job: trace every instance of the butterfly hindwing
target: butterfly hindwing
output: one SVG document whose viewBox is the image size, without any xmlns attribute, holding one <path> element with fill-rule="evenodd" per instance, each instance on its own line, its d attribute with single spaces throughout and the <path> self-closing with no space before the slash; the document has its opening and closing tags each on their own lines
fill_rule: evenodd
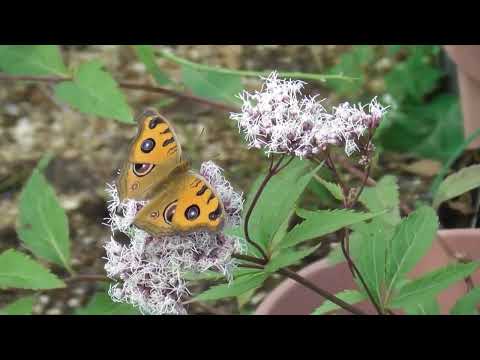
<svg viewBox="0 0 480 360">
<path fill-rule="evenodd" d="M 127 198 L 138 200 L 143 200 L 147 198 L 156 187 L 166 181 L 173 171 L 179 168 L 185 168 L 185 172 L 188 166 L 182 160 L 181 148 L 173 129 L 168 121 L 154 109 L 147 109 L 137 118 L 138 126 L 138 131 L 136 137 L 130 147 L 128 159 L 122 167 L 118 183 L 120 200 Z"/>
<path fill-rule="evenodd" d="M 155 236 L 170 235 L 178 233 L 185 233 L 202 230 L 215 231 L 220 230 L 224 222 L 225 212 L 221 200 L 210 185 L 202 176 L 190 171 L 177 176 L 166 184 L 138 213 L 133 224 Z"/>
</svg>

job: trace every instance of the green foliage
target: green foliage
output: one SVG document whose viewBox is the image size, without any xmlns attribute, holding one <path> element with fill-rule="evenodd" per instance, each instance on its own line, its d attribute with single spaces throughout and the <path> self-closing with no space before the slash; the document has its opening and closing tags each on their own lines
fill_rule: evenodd
<svg viewBox="0 0 480 360">
<path fill-rule="evenodd" d="M 479 315 L 480 295 L 480 287 L 476 287 L 468 292 L 468 293 L 461 298 L 457 300 L 457 301 L 451 310 L 449 314 L 456 315 Z"/>
<path fill-rule="evenodd" d="M 41 75 L 49 75 L 68 76 L 68 72 L 63 62 L 58 46 L 52 45 L 0 45 L 0 70 L 13 75 L 30 75 L 34 76 Z"/>
<path fill-rule="evenodd" d="M 337 94 L 347 96 L 357 95 L 364 85 L 365 81 L 364 70 L 367 65 L 374 59 L 374 52 L 372 46 L 368 45 L 354 45 L 351 50 L 340 57 L 339 63 L 329 70 L 328 74 L 343 74 L 350 77 L 359 78 L 359 79 L 353 82 L 349 82 L 342 80 L 329 80 L 328 86 L 334 89 Z"/>
<path fill-rule="evenodd" d="M 454 150 L 463 143 L 463 131 L 460 108 L 458 97 L 436 92 L 444 74 L 439 65 L 440 45 L 418 45 L 414 46 L 398 45 L 389 45 L 385 56 L 394 66 L 383 75 L 386 95 L 381 102 L 390 105 L 388 113 L 375 134 L 376 143 L 386 150 L 409 153 L 445 162 Z M 330 73 L 343 73 L 355 77 L 360 77 L 362 81 L 352 82 L 330 80 L 326 85 L 332 87 L 339 95 L 357 98 L 362 101 L 368 91 L 365 68 L 372 68 L 371 73 L 374 73 L 374 63 L 376 59 L 372 46 L 362 46 L 353 46 L 350 51 L 343 54 L 340 59 L 339 64 L 330 69 Z"/>
<path fill-rule="evenodd" d="M 20 210 L 17 231 L 19 237 L 23 242 L 35 255 L 53 262 L 64 267 L 70 271 L 70 244 L 68 222 L 65 212 L 59 203 L 52 188 L 47 182 L 39 168 L 47 165 L 43 159 L 37 168 L 33 172 L 22 191 L 19 206 Z"/>
<path fill-rule="evenodd" d="M 480 165 L 472 165 L 461 170 L 447 177 L 439 186 L 433 200 L 433 205 L 436 209 L 443 202 L 449 200 L 480 186 Z"/>
<path fill-rule="evenodd" d="M 411 213 L 407 218 L 402 220 L 396 228 L 395 233 L 389 243 L 387 248 L 388 254 L 385 271 L 386 295 L 387 300 L 398 283 L 417 263 L 426 253 L 431 246 L 436 234 L 438 227 L 438 220 L 435 212 L 432 208 L 424 206 Z"/>
<path fill-rule="evenodd" d="M 252 237 L 266 249 L 271 252 L 270 247 L 271 243 L 277 232 L 288 217 L 292 212 L 307 186 L 318 169 L 311 170 L 311 164 L 307 161 L 302 161 L 295 158 L 289 166 L 271 179 L 263 191 L 252 213 L 249 224 L 249 231 Z M 261 174 L 253 186 L 248 194 L 244 209 L 248 209 L 255 194 L 265 176 Z"/>
<path fill-rule="evenodd" d="M 336 199 L 343 202 L 344 196 L 341 188 L 338 184 L 330 182 L 317 175 L 314 176 L 314 177 L 316 181 L 325 187 L 332 196 Z"/>
<path fill-rule="evenodd" d="M 290 231 L 280 245 L 283 248 L 290 247 L 308 240 L 314 239 L 339 230 L 357 223 L 371 219 L 376 216 L 380 215 L 382 213 L 363 213 L 345 209 L 327 210 L 307 211 L 309 210 L 298 209 L 296 214 L 305 220 Z"/>
<path fill-rule="evenodd" d="M 373 187 L 365 187 L 358 200 L 371 212 L 378 212 L 386 210 L 389 211 L 380 217 L 386 224 L 395 225 L 400 221 L 399 202 L 399 193 L 397 181 L 394 176 L 385 176 Z"/>
<path fill-rule="evenodd" d="M 459 158 L 472 142 L 480 136 L 480 127 L 473 132 L 460 144 L 459 144 L 451 154 L 435 178 L 430 188 L 430 193 L 436 194 L 438 187 L 442 181 L 443 178 L 447 175 L 450 168 L 458 158 Z"/>
<path fill-rule="evenodd" d="M 428 300 L 456 282 L 466 277 L 475 271 L 479 267 L 480 262 L 472 262 L 466 264 L 456 263 L 434 271 L 427 274 L 419 278 L 409 282 L 398 290 L 390 302 L 390 307 L 402 307 L 414 304 L 422 303 L 423 301 Z"/>
<path fill-rule="evenodd" d="M 355 261 L 358 268 L 363 277 L 368 288 L 371 292 L 377 304 L 382 304 L 382 291 L 385 280 L 385 270 L 387 245 L 393 234 L 393 228 L 382 223 L 379 218 L 373 220 L 371 224 L 363 223 L 359 224 L 354 227 L 354 233 L 351 237 L 350 242 L 352 244 L 351 251 L 352 256 Z M 363 287 L 359 284 L 359 288 L 363 291 Z"/>
<path fill-rule="evenodd" d="M 243 87 L 240 76 L 220 73 L 211 71 L 199 70 L 187 65 L 182 65 L 182 79 L 185 86 L 194 94 L 212 100 L 229 103 L 235 103 L 235 98 L 243 89 Z"/>
<path fill-rule="evenodd" d="M 429 54 L 421 51 L 421 47 L 413 47 L 413 53 L 403 62 L 398 63 L 385 77 L 386 86 L 389 92 L 398 102 L 402 102 L 410 98 L 417 101 L 432 91 L 436 86 L 438 81 L 443 73 L 436 67 L 432 66 Z"/>
<path fill-rule="evenodd" d="M 15 301 L 0 309 L 0 315 L 31 315 L 33 306 L 33 301 L 34 301 L 33 297 L 30 296 L 28 297 L 21 298 Z"/>
<path fill-rule="evenodd" d="M 165 85 L 171 82 L 169 78 L 158 66 L 155 59 L 155 53 L 152 45 L 135 45 L 134 48 L 136 53 L 139 58 L 145 65 L 148 71 L 154 78 L 158 85 Z"/>
<path fill-rule="evenodd" d="M 141 313 L 130 304 L 114 302 L 108 294 L 101 292 L 97 292 L 87 306 L 83 308 L 76 310 L 75 313 L 77 315 L 141 315 Z"/>
<path fill-rule="evenodd" d="M 463 129 L 461 121 L 461 115 L 459 102 L 457 96 L 447 95 L 438 95 L 428 103 L 424 104 L 406 104 L 402 106 L 397 110 L 389 113 L 376 136 L 379 143 L 383 147 L 390 150 L 415 154 L 428 158 L 439 160 L 445 162 L 453 151 L 463 142 Z"/>
<path fill-rule="evenodd" d="M 356 290 L 345 290 L 341 292 L 334 295 L 337 296 L 336 297 L 352 305 L 356 303 L 360 302 L 366 299 L 365 294 Z M 325 300 L 311 315 L 322 315 L 341 308 L 339 306 L 329 300 Z"/>
<path fill-rule="evenodd" d="M 133 114 L 117 84 L 110 74 L 102 69 L 102 64 L 97 61 L 91 61 L 81 65 L 74 75 L 73 81 L 65 81 L 55 86 L 55 95 L 61 100 L 67 103 L 76 109 L 86 114 L 108 118 L 112 118 L 124 123 L 133 123 Z"/>
<path fill-rule="evenodd" d="M 235 278 L 231 283 L 223 284 L 214 286 L 210 288 L 206 291 L 196 296 L 195 300 L 203 301 L 210 300 L 215 300 L 223 298 L 232 297 L 238 296 L 256 288 L 260 287 L 267 278 L 270 275 L 262 271 L 254 271 L 249 274 Z"/>
<path fill-rule="evenodd" d="M 296 250 L 291 248 L 280 250 L 270 261 L 265 268 L 265 271 L 271 273 L 275 272 L 280 269 L 297 263 L 301 260 L 307 256 L 311 254 L 317 249 L 319 245 L 301 250 Z"/>
<path fill-rule="evenodd" d="M 407 315 L 438 315 L 440 314 L 440 310 L 438 302 L 435 298 L 431 298 L 431 299 L 426 300 L 423 302 L 418 302 L 418 300 L 415 304 L 408 306 L 404 307 L 404 309 Z"/>
<path fill-rule="evenodd" d="M 21 289 L 51 289 L 64 287 L 66 285 L 47 269 L 26 255 L 13 249 L 10 249 L 0 254 L 0 289 L 6 289 L 10 288 Z"/>
</svg>

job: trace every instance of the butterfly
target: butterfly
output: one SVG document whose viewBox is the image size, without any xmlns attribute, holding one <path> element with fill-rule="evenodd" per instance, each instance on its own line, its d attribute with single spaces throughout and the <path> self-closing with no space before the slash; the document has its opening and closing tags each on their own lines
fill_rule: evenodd
<svg viewBox="0 0 480 360">
<path fill-rule="evenodd" d="M 214 232 L 221 229 L 225 220 L 225 212 L 223 204 L 220 198 L 208 181 L 196 172 L 190 169 L 190 165 L 182 156 L 182 151 L 171 123 L 154 109 L 149 108 L 145 110 L 137 117 L 138 131 L 129 149 L 129 154 L 120 171 L 120 175 L 117 181 L 120 201 L 131 199 L 139 201 L 149 201 L 137 213 L 133 221 L 134 225 L 155 236 L 162 236 L 206 230 Z"/>
</svg>

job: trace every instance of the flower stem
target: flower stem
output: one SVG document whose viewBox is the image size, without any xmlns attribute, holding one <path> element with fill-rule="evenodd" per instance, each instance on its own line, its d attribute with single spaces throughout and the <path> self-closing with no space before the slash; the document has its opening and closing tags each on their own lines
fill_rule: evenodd
<svg viewBox="0 0 480 360">
<path fill-rule="evenodd" d="M 313 291 L 328 300 L 334 303 L 340 307 L 351 312 L 352 314 L 359 315 L 366 315 L 368 314 L 354 306 L 349 304 L 335 296 L 324 290 L 320 288 L 295 272 L 287 268 L 283 268 L 277 272 L 288 277 Z"/>
<path fill-rule="evenodd" d="M 97 274 L 78 274 L 80 275 L 75 275 L 65 279 L 64 281 L 68 284 L 76 282 L 107 282 L 111 280 L 111 279 L 106 276 Z"/>
<path fill-rule="evenodd" d="M 345 302 L 334 295 L 320 288 L 305 278 L 293 271 L 287 268 L 284 268 L 277 271 L 280 274 L 288 277 L 302 285 L 310 289 L 324 298 L 334 303 L 345 310 L 349 311 L 354 314 L 359 315 L 367 315 L 365 313 L 356 307 Z M 244 264 L 239 265 L 245 268 L 263 269 L 266 264 L 263 259 L 250 256 L 246 255 L 237 254 L 233 254 L 232 257 L 242 260 L 250 262 L 256 265 Z"/>
<path fill-rule="evenodd" d="M 159 50 L 157 54 L 177 64 L 187 66 L 196 70 L 214 72 L 229 75 L 233 75 L 251 77 L 255 77 L 268 76 L 273 70 L 254 71 L 246 70 L 237 70 L 206 65 L 193 62 L 178 56 L 167 50 Z M 348 77 L 340 74 L 338 75 L 321 75 L 312 73 L 294 72 L 279 72 L 278 75 L 285 78 L 294 78 L 308 80 L 312 80 L 324 82 L 328 80 L 345 80 L 351 82 L 358 80 L 359 78 Z"/>
<path fill-rule="evenodd" d="M 284 158 L 283 154 L 277 162 L 278 163 L 273 163 L 273 157 L 271 160 L 270 166 L 268 171 L 266 175 L 255 194 L 251 203 L 246 213 L 244 221 L 244 232 L 246 241 L 255 247 L 260 253 L 265 261 L 266 263 L 269 259 L 266 253 L 261 246 L 252 240 L 249 234 L 249 223 L 251 215 L 262 193 L 266 187 L 271 178 L 275 175 L 286 166 L 290 163 L 291 159 L 287 162 L 285 166 L 281 167 L 280 166 Z"/>
</svg>

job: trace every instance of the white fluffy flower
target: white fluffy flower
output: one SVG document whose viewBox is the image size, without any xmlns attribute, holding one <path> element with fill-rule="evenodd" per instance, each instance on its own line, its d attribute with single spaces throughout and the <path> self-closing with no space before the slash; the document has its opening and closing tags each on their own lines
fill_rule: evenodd
<svg viewBox="0 0 480 360">
<path fill-rule="evenodd" d="M 131 242 L 127 245 L 118 244 L 113 235 L 105 247 L 107 261 L 105 268 L 108 276 L 117 282 L 110 288 L 109 293 L 113 300 L 130 303 L 146 314 L 186 314 L 182 301 L 189 292 L 183 277 L 186 272 L 200 272 L 210 269 L 220 271 L 230 280 L 235 264 L 231 256 L 233 252 L 243 252 L 243 245 L 238 238 L 226 235 L 222 232 L 214 233 L 202 231 L 184 235 L 165 236 L 158 239 L 132 225 L 136 212 L 146 203 L 127 199 L 120 203 L 115 185 L 108 185 L 107 191 L 111 198 L 108 207 L 110 217 L 106 220 L 114 235 L 117 230 L 127 235 Z M 202 164 L 200 172 L 212 186 L 224 204 L 226 215 L 226 227 L 239 225 L 243 202 L 241 194 L 236 193 L 230 184 L 224 177 L 220 168 L 210 161 Z"/>
<path fill-rule="evenodd" d="M 237 122 L 239 128 L 244 134 L 249 147 L 264 148 L 266 154 L 278 153 L 295 155 L 301 157 L 310 156 L 326 149 L 328 145 L 343 145 L 348 156 L 358 150 L 358 141 L 368 128 L 377 126 L 384 114 L 385 110 L 374 98 L 368 106 L 368 114 L 363 105 L 353 106 L 347 102 L 333 108 L 333 112 L 329 113 L 315 97 L 308 97 L 301 94 L 305 83 L 297 80 L 291 80 L 279 79 L 276 72 L 272 72 L 265 80 L 261 90 L 251 93 L 245 91 L 239 96 L 243 103 L 241 113 L 231 113 L 230 118 Z"/>
</svg>

